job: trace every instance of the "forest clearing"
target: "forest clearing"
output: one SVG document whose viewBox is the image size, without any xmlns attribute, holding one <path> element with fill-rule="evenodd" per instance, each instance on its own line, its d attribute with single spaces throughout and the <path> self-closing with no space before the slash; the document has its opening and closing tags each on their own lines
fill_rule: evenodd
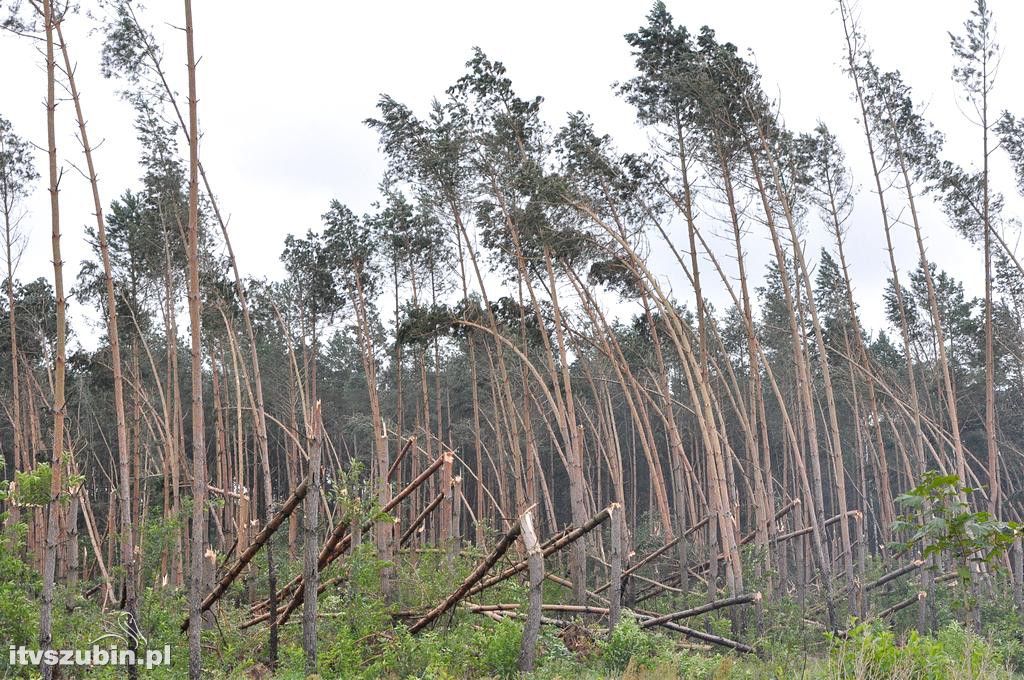
<svg viewBox="0 0 1024 680">
<path fill-rule="evenodd" d="M 237 92 L 204 84 L 203 26 L 186 0 L 168 24 L 133 0 L 98 0 L 83 7 L 54 0 L 0 1 L 0 41 L 23 43 L 36 62 L 0 67 L 29 74 L 0 98 L 0 521 L 0 663 L 4 677 L 305 678 L 1024 678 L 1024 269 L 1019 209 L 1024 192 L 1024 125 L 999 97 L 1017 86 L 1002 59 L 1018 46 L 986 0 L 963 0 L 959 20 L 943 36 L 960 123 L 941 130 L 899 64 L 875 55 L 856 1 L 829 0 L 827 38 L 842 52 L 834 73 L 848 100 L 821 101 L 809 127 L 787 125 L 782 99 L 748 48 L 658 2 L 645 6 L 641 24 L 616 27 L 631 75 L 607 84 L 628 109 L 634 138 L 623 148 L 588 112 L 549 115 L 543 97 L 518 91 L 505 65 L 465 38 L 465 71 L 438 75 L 424 107 L 382 92 L 366 125 L 385 167 L 369 210 L 353 208 L 342 181 L 316 224 L 290 223 L 273 235 L 231 218 L 231 201 L 286 201 L 284 194 L 218 195 L 218 169 L 202 152 L 219 131 L 201 118 Z M 92 71 L 117 89 L 112 105 L 129 113 L 137 149 L 130 186 L 106 182 L 103 142 L 90 125 Z M 44 100 L 31 127 L 39 140 L 3 110 L 13 100 Z M 245 263 L 254 244 L 274 251 L 280 276 Z M 61 199 L 80 184 L 88 205 Z M 87 253 L 69 269 L 68 248 Z"/>
</svg>

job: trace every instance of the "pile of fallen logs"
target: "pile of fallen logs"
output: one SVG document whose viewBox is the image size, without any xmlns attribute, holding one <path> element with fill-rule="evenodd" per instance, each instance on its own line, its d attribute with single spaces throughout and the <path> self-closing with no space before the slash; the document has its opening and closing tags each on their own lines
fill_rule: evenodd
<svg viewBox="0 0 1024 680">
<path fill-rule="evenodd" d="M 618 619 L 620 588 L 612 589 L 611 600 L 589 591 L 587 595 L 603 606 L 543 604 L 541 594 L 542 581 L 549 579 L 571 588 L 571 583 L 544 570 L 545 560 L 571 545 L 613 518 L 613 535 L 621 541 L 622 512 L 617 504 L 612 504 L 578 527 L 568 527 L 541 543 L 536 536 L 531 513 L 527 512 L 508 529 L 491 551 L 450 595 L 430 610 L 422 613 L 403 612 L 402 618 L 415 619 L 408 628 L 414 634 L 424 630 L 462 602 L 468 611 L 493 618 L 514 617 L 526 620 L 519 666 L 525 670 L 532 668 L 538 631 L 541 625 L 568 626 L 569 622 L 545 614 L 596 615 L 608 620 L 610 629 Z M 241 555 L 228 567 L 202 603 L 202 611 L 207 611 L 220 599 L 279 527 L 283 525 L 305 497 L 309 482 L 303 481 Z M 745 644 L 681 626 L 677 621 L 721 608 L 760 600 L 761 595 L 757 593 L 710 603 L 696 609 L 666 614 L 635 610 L 642 627 L 659 626 L 701 641 L 725 646 L 743 652 L 754 652 L 753 648 Z M 252 608 L 254 617 L 240 626 L 246 629 L 275 617 L 283 625 L 304 600 L 303 576 L 298 575 L 277 591 L 276 601 L 288 603 L 274 613 L 269 611 L 270 598 L 255 603 Z M 525 613 L 519 603 L 486 605 L 472 604 L 467 599 L 524 572 L 529 574 L 530 600 Z M 348 521 L 340 521 L 327 536 L 318 556 L 319 570 L 325 569 L 349 549 L 354 536 Z M 441 468 L 447 454 L 443 454 L 425 469 L 382 508 L 382 513 L 389 513 Z M 621 569 L 621 550 L 613 550 L 612 572 L 620 582 L 634 574 L 638 569 L 664 553 L 676 543 L 671 542 L 628 569 Z M 443 494 L 438 494 L 412 521 L 399 538 L 399 544 L 405 543 L 441 501 Z M 525 557 L 494 574 L 489 573 L 521 537 L 524 542 Z M 319 593 L 342 581 L 344 576 L 337 576 L 320 583 Z M 367 520 L 360 529 L 368 533 L 374 522 Z M 692 527 L 691 532 L 701 528 L 699 524 Z M 609 589 L 608 583 L 598 591 Z M 187 630 L 186 620 L 180 628 Z"/>
<path fill-rule="evenodd" d="M 289 517 L 305 497 L 308 487 L 308 478 L 298 486 L 274 516 L 253 540 L 249 546 L 224 573 L 207 597 L 202 602 L 201 611 L 206 612 L 218 601 L 276 531 Z M 318 568 L 322 571 L 345 552 L 353 540 L 348 521 L 342 521 L 337 524 L 327 538 L 318 555 Z M 449 454 L 443 454 L 437 458 L 404 488 L 397 493 L 380 511 L 384 514 L 389 513 L 440 469 L 446 462 L 450 462 Z M 303 578 L 300 574 L 278 591 L 276 600 L 282 602 L 291 597 L 285 608 L 277 611 L 279 622 L 284 623 L 304 599 Z M 241 625 L 246 628 L 270 619 L 272 614 L 268 611 Z M 269 610 L 270 598 L 254 604 L 253 611 Z M 340 576 L 320 584 L 317 592 L 321 592 L 340 581 Z M 364 532 L 371 530 L 373 522 L 367 520 L 361 528 Z M 183 632 L 189 627 L 186 618 L 180 627 Z M 407 451 L 411 443 L 406 445 Z"/>
<path fill-rule="evenodd" d="M 611 519 L 622 521 L 616 503 L 600 512 L 580 527 L 568 530 L 540 545 L 533 536 L 532 521 L 528 512 L 504 535 L 494 549 L 444 601 L 420 616 L 410 627 L 410 632 L 416 633 L 426 628 L 462 601 L 466 610 L 496 620 L 506 617 L 525 619 L 523 646 L 520 657 L 520 668 L 525 671 L 532 667 L 532 648 L 536 642 L 536 631 L 540 624 L 566 628 L 571 622 L 544 614 L 594 615 L 609 620 L 609 629 L 614 627 L 613 611 L 618 608 L 619 588 L 613 588 L 610 594 L 614 602 L 588 590 L 586 595 L 604 606 L 557 604 L 543 604 L 540 597 L 541 581 L 546 578 L 571 589 L 572 583 L 553 574 L 544 574 L 544 559 L 558 552 Z M 677 621 L 728 607 L 761 601 L 761 593 L 752 593 L 711 602 L 696 608 L 665 614 L 633 610 L 643 628 L 661 627 L 704 642 L 724 646 L 743 653 L 755 653 L 754 648 L 741 642 L 682 626 Z M 530 574 L 530 604 L 524 609 L 519 603 L 473 604 L 468 599 L 524 571 Z M 491 577 L 486 576 L 521 534 L 524 540 L 527 557 Z M 613 549 L 613 574 L 622 557 Z M 636 567 L 622 571 L 619 566 L 620 580 L 635 572 Z M 640 567 L 654 558 L 640 561 Z M 657 550 L 658 555 L 665 553 L 665 548 Z M 402 617 L 412 616 L 407 611 Z M 608 583 L 601 590 L 610 588 Z"/>
<path fill-rule="evenodd" d="M 646 585 L 642 592 L 636 594 L 628 604 L 642 629 L 662 628 L 708 644 L 723 646 L 742 653 L 756 653 L 749 644 L 681 625 L 681 621 L 730 607 L 761 602 L 763 594 L 754 592 L 711 601 L 696 607 L 667 613 L 646 610 L 636 605 L 664 591 L 676 591 L 680 578 L 678 561 L 669 578 L 643 576 L 638 572 L 645 567 L 652 567 L 675 546 L 706 525 L 706 518 L 624 569 L 622 552 L 623 512 L 615 502 L 578 527 L 569 526 L 542 542 L 538 539 L 531 510 L 512 522 L 493 548 L 446 598 L 428 610 L 396 613 L 394 619 L 409 621 L 408 630 L 415 635 L 457 608 L 495 620 L 514 618 L 525 621 L 519 665 L 522 670 L 532 670 L 540 625 L 548 625 L 566 629 L 577 624 L 565 619 L 592 616 L 609 631 L 619 622 L 623 593 L 631 579 Z M 571 590 L 574 583 L 544 568 L 547 560 L 611 520 L 611 548 L 607 561 L 598 559 L 608 570 L 608 581 L 593 590 L 583 590 L 592 603 L 544 604 L 541 585 L 546 579 Z M 305 499 L 309 481 L 303 481 L 242 553 L 228 566 L 201 605 L 205 613 L 220 599 L 276 531 Z M 278 590 L 273 601 L 287 604 L 271 613 L 271 597 L 252 604 L 253 618 L 241 625 L 242 629 L 273 619 L 282 624 L 304 603 L 303 575 L 298 575 Z M 352 542 L 371 530 L 377 518 L 353 525 L 347 520 L 339 521 L 325 538 L 316 562 L 321 572 L 352 548 Z M 479 594 L 522 573 L 528 575 L 529 603 L 474 603 Z M 447 452 L 436 459 L 390 499 L 381 510 L 384 515 L 393 511 L 451 459 Z M 397 539 L 399 547 L 409 541 L 446 497 L 442 489 L 415 516 Z M 924 562 L 916 560 L 857 588 L 862 592 L 877 589 L 921 568 Z M 919 600 L 920 593 L 877 613 L 874 618 L 886 618 Z M 495 569 L 517 541 L 522 541 L 522 557 L 502 569 Z M 807 534 L 808 528 L 772 535 L 773 542 L 786 541 Z M 774 518 L 776 523 L 801 503 L 794 498 L 780 508 Z M 701 580 L 711 563 L 687 565 L 688 573 Z M 345 580 L 341 574 L 318 584 L 318 593 Z M 741 537 L 740 546 L 755 540 L 755 532 Z M 842 519 L 837 515 L 824 523 L 826 527 Z M 935 581 L 949 580 L 949 574 Z M 180 628 L 187 630 L 187 619 Z"/>
</svg>

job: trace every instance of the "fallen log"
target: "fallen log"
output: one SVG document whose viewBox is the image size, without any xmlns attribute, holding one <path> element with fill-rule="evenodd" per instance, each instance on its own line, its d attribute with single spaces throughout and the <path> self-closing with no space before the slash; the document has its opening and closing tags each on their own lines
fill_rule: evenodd
<svg viewBox="0 0 1024 680">
<path fill-rule="evenodd" d="M 918 593 L 899 602 L 884 610 L 877 615 L 877 618 L 884 619 L 913 604 L 927 597 L 927 591 L 919 591 Z"/>
<path fill-rule="evenodd" d="M 506 617 L 527 621 L 528 616 L 515 611 L 502 611 L 500 612 L 485 612 L 485 614 L 490 614 L 492 619 L 496 617 L 496 620 Z M 572 622 L 559 619 L 555 619 L 550 617 L 540 616 L 537 624 L 550 625 L 561 628 L 567 628 L 572 625 Z"/>
<path fill-rule="evenodd" d="M 542 604 L 540 608 L 544 611 L 551 611 L 567 613 L 602 615 L 607 615 L 610 610 L 606 607 L 596 607 L 588 605 L 558 604 Z M 522 605 L 518 603 L 500 603 L 485 605 L 471 604 L 467 603 L 466 608 L 473 613 L 483 613 L 489 611 L 514 611 L 520 609 Z"/>
<path fill-rule="evenodd" d="M 396 470 L 410 450 L 416 440 L 416 436 L 410 437 L 400 453 L 387 471 L 386 479 L 390 482 Z"/>
<path fill-rule="evenodd" d="M 444 493 L 440 491 L 437 495 L 410 524 L 410 525 L 403 533 L 399 541 L 399 546 L 403 545 L 413 536 L 416 531 L 423 523 L 429 514 L 440 505 L 444 498 Z"/>
<path fill-rule="evenodd" d="M 924 561 L 918 559 L 898 569 L 893 571 L 870 583 L 865 586 L 865 590 L 869 591 L 882 586 L 891 581 L 896 579 L 917 569 L 924 565 Z"/>
<path fill-rule="evenodd" d="M 568 527 L 554 534 L 546 540 L 541 544 L 541 548 L 544 549 L 548 548 L 551 545 L 563 538 L 573 530 L 572 527 Z"/>
<path fill-rule="evenodd" d="M 207 489 L 219 495 L 234 498 L 240 500 L 249 498 L 248 493 L 241 493 L 221 488 L 207 483 Z"/>
<path fill-rule="evenodd" d="M 321 551 L 319 561 L 321 571 L 343 554 L 353 539 L 351 533 L 344 534 L 345 528 L 339 523 Z M 382 508 L 381 512 L 386 513 L 392 510 L 442 466 L 445 457 L 452 454 L 446 453 L 436 459 Z M 302 579 L 300 574 L 278 591 L 278 600 L 283 600 L 288 597 L 294 595 L 293 590 L 297 588 L 301 591 Z M 253 612 L 269 607 L 269 599 L 259 602 L 251 608 Z M 361 526 L 364 532 L 368 531 L 373 527 L 374 521 L 367 521 Z"/>
<path fill-rule="evenodd" d="M 754 648 L 741 642 L 691 629 L 673 622 L 666 622 L 659 625 L 667 629 L 702 641 L 727 647 L 742 653 L 757 653 Z M 547 573 L 545 578 L 572 591 L 573 587 L 572 582 L 556 575 Z M 640 621 L 656 618 L 661 615 L 635 607 L 631 609 L 637 616 Z M 587 596 L 606 605 L 610 602 L 601 596 L 591 591 L 587 591 Z"/>
<path fill-rule="evenodd" d="M 738 652 L 749 654 L 755 654 L 756 650 L 752 647 L 746 644 L 720 636 L 693 629 L 674 623 L 665 623 L 661 626 L 668 629 L 698 640 L 730 648 Z"/>
<path fill-rule="evenodd" d="M 648 628 L 682 619 L 696 616 L 723 608 L 732 606 L 760 601 L 762 597 L 760 591 L 752 594 L 747 594 L 710 602 L 701 606 L 664 615 L 649 619 L 641 623 L 641 628 Z"/>
<path fill-rule="evenodd" d="M 599 526 L 610 518 L 610 507 L 603 510 L 589 520 L 581 527 L 567 532 L 559 539 L 548 543 L 542 550 L 542 554 L 545 558 L 569 545 Z M 472 596 L 523 571 L 528 568 L 528 560 L 523 560 L 494 576 L 483 581 L 476 585 L 469 591 L 468 595 Z"/>
<path fill-rule="evenodd" d="M 677 587 L 637 574 L 635 574 L 631 577 L 648 584 L 659 591 L 665 590 L 680 594 L 685 594 L 685 591 Z M 678 576 L 673 578 L 678 582 Z"/>
<path fill-rule="evenodd" d="M 414 634 L 426 627 L 453 606 L 462 598 L 467 595 L 470 590 L 498 561 L 519 536 L 522 530 L 521 525 L 517 522 L 512 527 L 502 538 L 488 557 L 476 567 L 473 571 L 454 592 L 410 627 L 410 633 Z"/>
<path fill-rule="evenodd" d="M 808 527 L 783 534 L 776 537 L 773 542 L 775 544 L 808 534 L 812 532 L 813 526 Z M 836 515 L 823 522 L 822 529 L 826 528 L 838 522 L 844 515 Z M 850 510 L 845 513 L 845 516 L 851 516 L 859 514 L 860 510 Z"/>
<path fill-rule="evenodd" d="M 247 565 L 256 555 L 260 549 L 281 525 L 291 514 L 305 496 L 308 489 L 308 477 L 296 488 L 282 507 L 253 540 L 247 549 L 240 555 L 234 564 L 217 583 L 201 604 L 200 613 L 207 611 L 226 591 Z M 186 617 L 180 627 L 181 632 L 185 632 L 189 626 L 189 621 Z"/>
</svg>

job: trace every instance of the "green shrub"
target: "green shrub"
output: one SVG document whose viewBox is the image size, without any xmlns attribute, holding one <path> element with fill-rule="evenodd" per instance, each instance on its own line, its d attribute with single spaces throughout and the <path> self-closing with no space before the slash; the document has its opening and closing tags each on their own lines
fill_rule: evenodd
<svg viewBox="0 0 1024 680">
<path fill-rule="evenodd" d="M 611 669 L 622 670 L 633 660 L 634 668 L 653 668 L 662 656 L 664 648 L 660 637 L 642 629 L 632 615 L 624 613 L 623 617 L 612 632 L 608 641 L 600 644 L 605 664 Z"/>
<path fill-rule="evenodd" d="M 845 641 L 834 638 L 830 658 L 830 669 L 832 677 L 879 678 L 911 678 L 915 680 L 943 680 L 947 678 L 986 678 L 1009 677 L 1000 654 L 990 643 L 963 628 L 955 622 L 941 629 L 933 636 L 922 636 L 912 629 L 901 642 L 894 633 L 878 621 L 855 627 Z"/>
<path fill-rule="evenodd" d="M 40 584 L 38 576 L 21 558 L 24 548 L 27 529 L 25 524 L 20 523 L 3 528 L 0 534 L 0 638 L 5 644 L 32 646 L 38 638 L 38 607 L 32 596 L 34 591 L 38 591 Z M 0 675 L 6 678 L 8 673 L 17 673 L 19 669 L 8 667 L 8 656 L 5 651 L 0 657 Z M 7 513 L 0 513 L 0 522 L 5 519 Z"/>
<path fill-rule="evenodd" d="M 518 672 L 518 658 L 523 636 L 523 628 L 521 623 L 511 618 L 506 618 L 491 628 L 482 640 L 481 659 L 482 670 L 489 674 L 502 678 L 513 678 Z"/>
</svg>

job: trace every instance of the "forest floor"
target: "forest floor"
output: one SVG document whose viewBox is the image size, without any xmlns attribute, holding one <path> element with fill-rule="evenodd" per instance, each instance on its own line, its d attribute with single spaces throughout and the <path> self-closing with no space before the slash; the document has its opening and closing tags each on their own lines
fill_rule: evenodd
<svg viewBox="0 0 1024 680">
<path fill-rule="evenodd" d="M 939 586 L 935 591 L 935 633 L 920 637 L 914 629 L 917 607 L 909 607 L 886 621 L 854 626 L 845 639 L 834 638 L 811 619 L 817 615 L 810 596 L 802 606 L 790 595 L 766 599 L 758 610 L 752 605 L 732 609 L 736 622 L 723 610 L 685 620 L 686 626 L 743 641 L 756 649 L 756 654 L 740 654 L 674 634 L 644 630 L 628 611 L 610 634 L 600 616 L 549 615 L 569 626 L 542 625 L 534 672 L 520 675 L 517 664 L 524 627 L 520 619 L 472 612 L 464 602 L 418 635 L 410 634 L 407 621 L 443 600 L 480 559 L 472 548 L 453 558 L 433 549 L 403 552 L 397 566 L 393 603 L 387 604 L 381 594 L 381 567 L 371 544 L 362 543 L 349 558 L 323 572 L 324 580 L 341 575 L 342 582 L 324 591 L 319 598 L 319 675 L 323 678 L 427 678 L 441 680 L 471 678 L 603 679 L 732 678 L 1024 678 L 1024 633 L 1011 596 L 998 583 L 980 603 L 981 631 L 971 633 L 956 621 L 956 594 Z M 210 678 L 305 678 L 300 609 L 280 629 L 279 663 L 272 674 L 265 663 L 269 634 L 266 624 L 241 627 L 252 616 L 248 602 L 258 600 L 266 591 L 262 553 L 244 581 L 238 580 L 215 608 L 216 614 L 204 631 L 204 662 Z M 39 577 L 21 558 L 19 531 L 6 529 L 0 554 L 0 637 L 10 645 L 37 645 Z M 140 627 L 149 649 L 171 648 L 171 663 L 142 672 L 144 678 L 185 678 L 188 659 L 187 641 L 179 629 L 186 606 L 184 590 L 148 587 L 143 594 Z M 58 586 L 54 640 L 56 648 L 86 648 L 100 635 L 116 631 L 117 610 L 101 610 L 97 589 L 80 582 Z M 526 607 L 527 587 L 511 578 L 471 599 L 473 604 L 516 604 Z M 702 603 L 707 593 L 695 592 L 645 600 L 644 609 L 667 612 Z M 873 612 L 915 593 L 916 583 L 906 582 L 872 593 Z M 82 669 L 71 667 L 60 677 L 123 678 L 123 670 L 116 667 Z M 151 543 L 144 552 L 143 582 L 157 582 L 160 549 Z M 37 677 L 37 668 L 12 666 L 5 654 L 0 657 L 0 677 Z M 544 603 L 567 603 L 572 594 L 556 583 L 545 583 Z M 290 559 L 281 564 L 278 583 L 285 583 L 301 569 L 301 560 Z M 287 556 L 287 545 L 281 540 L 277 554 Z"/>
</svg>

